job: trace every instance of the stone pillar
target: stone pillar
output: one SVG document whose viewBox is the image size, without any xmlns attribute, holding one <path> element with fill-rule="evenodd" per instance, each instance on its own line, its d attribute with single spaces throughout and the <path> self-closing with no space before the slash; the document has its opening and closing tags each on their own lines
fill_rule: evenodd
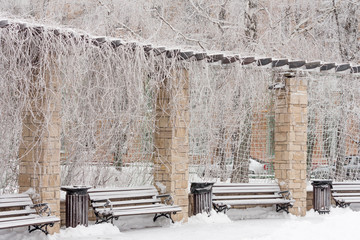
<svg viewBox="0 0 360 240">
<path fill-rule="evenodd" d="M 188 131 L 189 115 L 188 71 L 180 68 L 177 72 L 173 71 L 175 77 L 171 79 L 166 79 L 165 86 L 160 89 L 157 100 L 156 119 L 155 147 L 157 152 L 154 161 L 155 165 L 154 176 L 154 180 L 155 184 L 160 183 L 166 187 L 166 193 L 171 194 L 174 199 L 174 204 L 178 205 L 182 207 L 182 211 L 174 215 L 173 218 L 176 221 L 187 221 L 188 217 L 188 207 L 189 203 L 188 196 L 188 186 L 189 170 L 188 172 L 189 159 L 188 155 L 189 149 Z"/>
<path fill-rule="evenodd" d="M 307 79 L 304 77 L 285 74 L 284 76 L 285 84 L 284 88 L 277 90 L 275 117 L 275 158 L 274 162 L 275 176 L 282 190 L 290 190 L 294 200 L 296 201 L 290 212 L 295 215 L 300 216 L 305 216 L 306 212 L 306 200 L 307 196 L 306 187 L 306 165 L 307 143 Z"/>
<path fill-rule="evenodd" d="M 51 209 L 52 214 L 60 217 L 60 131 L 61 127 L 59 114 L 61 97 L 57 87 L 58 83 L 54 69 L 47 69 L 41 74 L 45 80 L 46 88 L 40 88 L 41 85 L 34 84 L 35 87 L 31 93 L 31 111 L 24 112 L 24 116 L 22 136 L 23 140 L 19 152 L 20 162 L 19 183 L 20 193 L 32 188 L 38 196 L 38 201 L 47 203 Z M 49 233 L 58 232 L 60 228 L 60 223 L 49 229 Z M 38 79 L 38 75 L 32 77 L 35 84 Z M 49 67 L 54 68 L 54 64 Z"/>
</svg>

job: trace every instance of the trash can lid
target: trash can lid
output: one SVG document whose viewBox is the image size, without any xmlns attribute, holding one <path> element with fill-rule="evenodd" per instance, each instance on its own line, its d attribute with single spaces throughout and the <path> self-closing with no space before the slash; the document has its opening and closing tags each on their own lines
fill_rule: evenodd
<svg viewBox="0 0 360 240">
<path fill-rule="evenodd" d="M 62 186 L 61 189 L 62 190 L 66 192 L 67 194 L 72 195 L 80 195 L 87 194 L 87 190 L 93 187 L 89 186 L 81 185 L 74 185 L 72 186 Z"/>
<path fill-rule="evenodd" d="M 323 179 L 315 179 L 317 180 L 312 180 L 311 184 L 314 186 L 315 184 L 315 186 L 318 185 L 322 185 L 327 184 L 332 185 L 332 180 L 327 179 L 321 180 Z"/>
<path fill-rule="evenodd" d="M 200 193 L 211 192 L 214 182 L 192 182 L 191 185 L 190 192 L 194 194 L 195 193 Z"/>
</svg>

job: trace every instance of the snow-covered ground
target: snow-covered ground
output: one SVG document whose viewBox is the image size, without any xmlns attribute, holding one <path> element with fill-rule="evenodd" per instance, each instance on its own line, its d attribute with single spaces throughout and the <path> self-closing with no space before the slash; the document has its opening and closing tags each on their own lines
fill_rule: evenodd
<svg viewBox="0 0 360 240">
<path fill-rule="evenodd" d="M 276 213 L 271 209 L 255 208 L 248 210 L 230 210 L 228 215 L 213 213 L 211 217 L 207 217 L 207 214 L 201 214 L 191 217 L 188 223 L 180 223 L 170 224 L 165 218 L 154 224 L 151 223 L 151 216 L 124 219 L 116 222 L 117 227 L 110 224 L 89 225 L 89 227 L 79 226 L 75 228 L 62 229 L 60 233 L 50 236 L 46 236 L 39 232 L 28 234 L 26 228 L 22 228 L 11 230 L 4 230 L 0 231 L 0 240 L 15 240 L 68 240 L 72 239 L 77 240 L 144 240 L 148 239 L 161 240 L 189 240 L 194 239 L 198 240 L 202 239 L 211 240 L 251 239 L 272 240 L 305 240 L 360 239 L 360 230 L 359 226 L 360 212 L 348 208 L 344 209 L 332 208 L 330 214 L 320 215 L 310 210 L 305 217 L 297 217 L 283 213 Z M 141 229 L 132 229 L 141 227 Z"/>
</svg>

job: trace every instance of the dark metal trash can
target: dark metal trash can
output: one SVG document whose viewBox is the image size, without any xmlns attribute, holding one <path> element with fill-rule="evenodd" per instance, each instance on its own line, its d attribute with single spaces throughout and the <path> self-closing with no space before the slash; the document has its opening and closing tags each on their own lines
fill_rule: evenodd
<svg viewBox="0 0 360 240">
<path fill-rule="evenodd" d="M 313 192 L 313 205 L 314 211 L 316 211 L 320 214 L 328 213 L 330 212 L 331 200 L 331 195 L 332 181 L 330 180 L 314 180 L 313 182 L 312 180 Z"/>
<path fill-rule="evenodd" d="M 214 183 L 204 182 L 206 183 L 191 183 L 191 187 L 190 190 L 192 195 L 193 193 L 193 207 L 193 214 L 195 215 L 199 213 L 206 212 L 209 214 L 212 208 L 212 187 Z"/>
<path fill-rule="evenodd" d="M 89 210 L 88 201 L 88 195 L 87 190 L 91 188 L 92 187 L 84 186 L 65 186 L 60 188 L 62 189 L 60 190 L 66 191 L 66 227 L 73 227 L 73 228 L 79 225 L 89 226 L 88 225 L 88 208 Z"/>
</svg>

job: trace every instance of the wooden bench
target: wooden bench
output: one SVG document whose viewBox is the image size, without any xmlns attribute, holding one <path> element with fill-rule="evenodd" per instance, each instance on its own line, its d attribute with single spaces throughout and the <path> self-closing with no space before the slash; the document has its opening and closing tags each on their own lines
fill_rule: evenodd
<svg viewBox="0 0 360 240">
<path fill-rule="evenodd" d="M 336 206 L 342 207 L 343 208 L 348 206 L 352 203 L 360 203 L 360 182 L 335 182 L 333 183 L 332 184 L 332 196 L 336 204 Z"/>
<path fill-rule="evenodd" d="M 278 212 L 282 210 L 288 213 L 288 208 L 293 206 L 294 200 L 291 199 L 290 191 L 280 191 L 278 184 L 273 184 L 231 183 L 220 183 L 218 184 L 214 184 L 213 189 L 212 201 L 214 209 L 218 212 L 225 212 L 233 206 L 247 206 L 270 205 L 276 205 L 276 211 Z"/>
<path fill-rule="evenodd" d="M 88 191 L 92 207 L 96 216 L 96 223 L 109 222 L 113 223 L 113 219 L 117 220 L 120 216 L 127 216 L 149 214 L 155 214 L 153 221 L 162 216 L 169 218 L 173 222 L 174 222 L 170 214 L 175 214 L 182 209 L 178 206 L 174 205 L 170 195 L 159 195 L 158 192 L 154 186 L 145 186 L 141 187 L 130 187 L 124 188 L 102 189 L 91 189 Z M 160 202 L 163 197 L 164 203 Z"/>
<path fill-rule="evenodd" d="M 50 209 L 46 203 L 39 204 L 35 204 L 34 205 L 28 194 L 9 194 L 7 195 L 0 195 L 0 229 L 5 229 L 28 226 L 28 231 L 32 232 L 36 230 L 40 230 L 46 234 L 48 234 L 48 226 L 52 227 L 55 223 L 61 220 L 57 217 L 49 215 L 51 214 Z"/>
</svg>

